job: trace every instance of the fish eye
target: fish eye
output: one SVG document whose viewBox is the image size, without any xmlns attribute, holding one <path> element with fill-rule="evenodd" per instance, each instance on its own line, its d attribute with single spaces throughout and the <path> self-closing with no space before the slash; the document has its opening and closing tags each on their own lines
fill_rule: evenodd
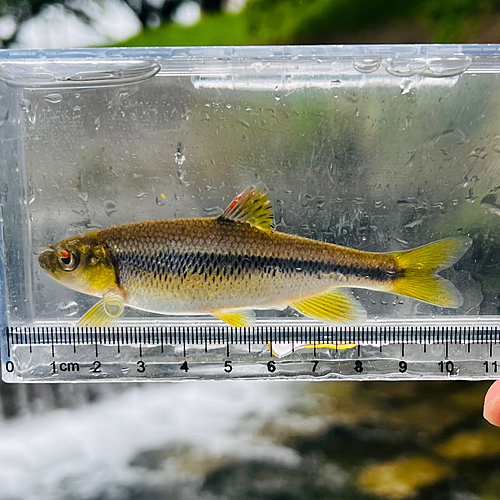
<svg viewBox="0 0 500 500">
<path fill-rule="evenodd" d="M 61 250 L 58 254 L 58 258 L 62 269 L 66 271 L 71 271 L 76 268 L 78 264 L 78 260 L 76 254 L 65 250 Z"/>
</svg>

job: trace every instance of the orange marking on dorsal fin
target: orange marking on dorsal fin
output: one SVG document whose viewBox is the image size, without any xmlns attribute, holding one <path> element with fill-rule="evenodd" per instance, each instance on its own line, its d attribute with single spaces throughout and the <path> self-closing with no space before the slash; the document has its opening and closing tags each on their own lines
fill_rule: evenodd
<svg viewBox="0 0 500 500">
<path fill-rule="evenodd" d="M 270 231 L 274 229 L 274 218 L 272 204 L 267 192 L 263 188 L 257 187 L 250 187 L 234 198 L 221 217 L 221 218 L 234 221 L 243 222 L 250 224 L 266 231 Z"/>
</svg>

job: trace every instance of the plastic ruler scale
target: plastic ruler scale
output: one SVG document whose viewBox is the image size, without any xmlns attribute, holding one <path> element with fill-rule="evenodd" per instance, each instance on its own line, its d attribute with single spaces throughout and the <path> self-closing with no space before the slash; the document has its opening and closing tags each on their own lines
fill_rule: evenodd
<svg viewBox="0 0 500 500">
<path fill-rule="evenodd" d="M 500 330 L 493 319 L 454 318 L 447 320 L 427 320 L 379 324 L 371 321 L 361 326 L 335 327 L 300 321 L 278 322 L 259 322 L 252 328 L 231 328 L 214 321 L 188 325 L 184 322 L 122 324 L 116 327 L 93 329 L 60 324 L 6 327 L 2 337 L 2 366 L 3 380 L 9 382 L 67 382 L 256 379 L 294 379 L 381 380 L 494 379 L 500 375 Z"/>
</svg>

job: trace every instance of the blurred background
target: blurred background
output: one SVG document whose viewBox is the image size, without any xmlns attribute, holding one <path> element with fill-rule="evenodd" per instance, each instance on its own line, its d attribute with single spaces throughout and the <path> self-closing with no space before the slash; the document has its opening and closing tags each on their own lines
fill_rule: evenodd
<svg viewBox="0 0 500 500">
<path fill-rule="evenodd" d="M 495 500 L 500 498 L 500 432 L 482 420 L 482 402 L 489 383 L 315 383 L 238 382 L 230 383 L 127 385 L 0 385 L 0 500 L 52 499 L 93 500 L 236 499 L 240 500 L 341 499 Z M 408 2 L 369 0 L 0 0 L 0 39 L 4 48 L 51 48 L 101 46 L 394 43 L 500 43 L 500 0 L 415 0 Z"/>
<path fill-rule="evenodd" d="M 410 2 L 392 2 L 388 0 L 0 0 L 0 39 L 5 47 L 28 47 L 51 48 L 109 45 L 114 44 L 128 46 L 216 45 L 351 43 L 450 43 L 457 42 L 494 43 L 500 41 L 500 2 L 496 0 L 414 0 Z"/>
</svg>

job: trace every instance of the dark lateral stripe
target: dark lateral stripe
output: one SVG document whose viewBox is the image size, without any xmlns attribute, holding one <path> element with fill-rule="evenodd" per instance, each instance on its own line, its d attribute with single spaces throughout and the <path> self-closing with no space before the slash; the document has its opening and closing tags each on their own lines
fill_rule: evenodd
<svg viewBox="0 0 500 500">
<path fill-rule="evenodd" d="M 231 254 L 161 252 L 147 256 L 134 253 L 122 253 L 114 257 L 119 262 L 120 274 L 126 274 L 140 272 L 152 273 L 156 275 L 162 275 L 187 276 L 188 274 L 233 276 L 254 271 L 269 273 L 274 276 L 278 273 L 288 274 L 299 273 L 310 276 L 315 276 L 327 274 L 339 274 L 367 278 L 377 281 L 383 281 L 397 278 L 395 273 L 377 268 L 370 268 L 336 264 L 307 260 L 289 259 L 261 256 Z"/>
</svg>

